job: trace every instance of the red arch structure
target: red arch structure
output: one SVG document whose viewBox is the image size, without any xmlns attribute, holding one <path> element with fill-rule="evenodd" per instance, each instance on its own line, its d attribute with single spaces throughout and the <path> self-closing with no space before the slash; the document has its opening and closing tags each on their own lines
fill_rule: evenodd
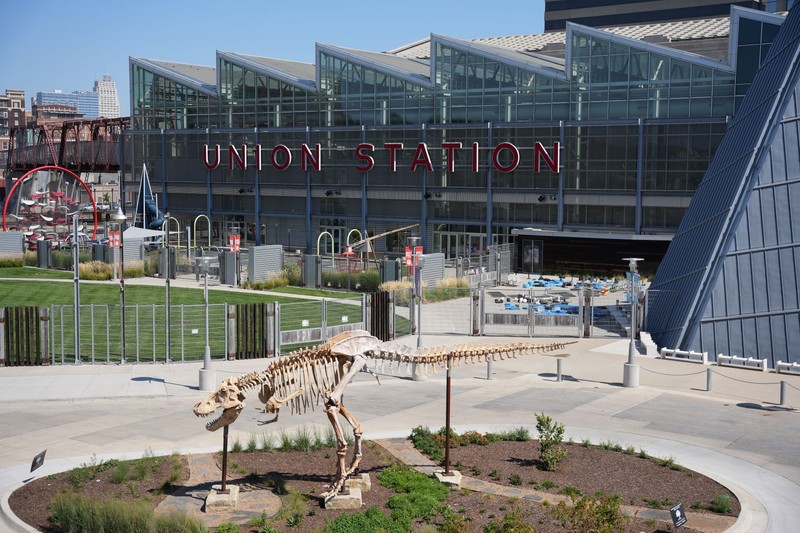
<svg viewBox="0 0 800 533">
<path fill-rule="evenodd" d="M 2 228 L 4 232 L 8 231 L 6 224 L 7 212 L 9 204 L 15 190 L 27 179 L 34 173 L 45 170 L 54 170 L 64 172 L 72 176 L 83 188 L 87 193 L 92 205 L 93 221 L 92 241 L 96 238 L 98 223 L 98 216 L 96 203 L 90 189 L 78 175 L 68 169 L 58 166 L 52 165 L 48 165 L 35 168 L 27 172 L 15 183 L 7 194 L 6 201 L 3 207 L 2 222 Z"/>
</svg>

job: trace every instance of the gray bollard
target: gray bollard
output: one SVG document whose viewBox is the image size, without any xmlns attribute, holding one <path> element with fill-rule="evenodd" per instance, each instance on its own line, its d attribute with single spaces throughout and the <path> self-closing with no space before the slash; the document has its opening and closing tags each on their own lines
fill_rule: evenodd
<svg viewBox="0 0 800 533">
<path fill-rule="evenodd" d="M 712 388 L 712 369 L 708 367 L 707 372 L 707 380 L 706 388 L 707 392 L 711 392 Z"/>
<path fill-rule="evenodd" d="M 780 383 L 780 400 L 779 405 L 781 406 L 785 406 L 786 404 L 786 381 L 782 380 Z"/>
<path fill-rule="evenodd" d="M 492 360 L 490 356 L 487 360 L 487 380 L 491 380 L 492 378 Z"/>
<path fill-rule="evenodd" d="M 557 358 L 557 382 L 562 382 L 562 358 Z"/>
</svg>

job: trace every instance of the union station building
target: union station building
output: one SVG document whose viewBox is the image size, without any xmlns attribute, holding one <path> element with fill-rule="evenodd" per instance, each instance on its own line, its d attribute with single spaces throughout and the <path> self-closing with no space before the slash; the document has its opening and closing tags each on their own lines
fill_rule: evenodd
<svg viewBox="0 0 800 533">
<path fill-rule="evenodd" d="M 785 17 L 732 6 L 729 17 L 595 29 L 567 22 L 565 31 L 467 40 L 436 34 L 390 51 L 363 51 L 317 42 L 312 63 L 269 58 L 269 50 L 221 51 L 204 66 L 130 57 L 132 129 L 125 132 L 122 150 L 124 195 L 135 203 L 144 163 L 160 207 L 186 227 L 200 214 L 210 217 L 217 244 L 226 243 L 229 232 L 240 232 L 244 245 L 275 244 L 316 252 L 319 232 L 330 231 L 336 242 L 322 241 L 320 253 L 341 252 L 352 229 L 367 237 L 414 224 L 427 252 L 443 252 L 448 259 L 470 255 L 496 245 L 513 244 L 517 267 L 525 270 L 523 250 L 538 249 L 545 268 L 570 270 L 600 266 L 626 267 L 621 258 L 633 254 L 658 265 L 695 191 Z M 402 254 L 405 234 L 397 233 L 375 241 L 378 252 Z"/>
</svg>

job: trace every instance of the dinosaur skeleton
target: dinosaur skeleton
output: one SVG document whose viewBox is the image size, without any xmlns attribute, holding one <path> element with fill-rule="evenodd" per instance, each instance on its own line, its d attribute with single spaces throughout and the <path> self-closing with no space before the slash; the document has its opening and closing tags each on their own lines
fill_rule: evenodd
<svg viewBox="0 0 800 533">
<path fill-rule="evenodd" d="M 522 343 L 500 344 L 485 346 L 468 345 L 415 350 L 405 345 L 386 345 L 362 329 L 342 333 L 315 347 L 301 349 L 271 362 L 266 369 L 223 380 L 219 388 L 193 407 L 196 416 L 207 417 L 222 409 L 221 415 L 206 425 L 206 430 L 215 431 L 234 422 L 244 408 L 245 393 L 258 388 L 258 398 L 264 405 L 263 412 L 275 414 L 275 418 L 264 423 L 276 422 L 280 408 L 287 404 L 292 414 L 301 413 L 322 403 L 337 439 L 337 475 L 330 491 L 322 496 L 327 501 L 343 489 L 346 479 L 358 469 L 362 455 L 361 444 L 361 424 L 343 404 L 342 397 L 346 387 L 359 371 L 384 372 L 388 362 L 390 373 L 397 373 L 404 364 L 406 372 L 438 373 L 440 368 L 447 369 L 448 361 L 453 367 L 463 363 L 471 364 L 517 357 L 524 354 L 552 352 L 576 341 L 538 345 Z M 339 414 L 353 427 L 354 453 L 350 466 L 346 465 L 347 445 L 339 420 Z"/>
</svg>

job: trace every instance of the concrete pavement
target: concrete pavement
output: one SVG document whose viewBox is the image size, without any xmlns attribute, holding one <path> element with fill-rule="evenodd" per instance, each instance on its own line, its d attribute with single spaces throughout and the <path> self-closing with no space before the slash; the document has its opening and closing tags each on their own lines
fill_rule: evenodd
<svg viewBox="0 0 800 533">
<path fill-rule="evenodd" d="M 627 340 L 585 339 L 568 347 L 569 357 L 563 361 L 564 381 L 555 381 L 556 361 L 553 357 L 531 356 L 493 363 L 491 379 L 487 379 L 487 364 L 465 365 L 453 369 L 453 424 L 458 431 L 473 429 L 483 431 L 526 426 L 535 434 L 535 414 L 543 411 L 566 425 L 568 438 L 598 442 L 611 441 L 644 449 L 651 455 L 673 458 L 680 464 L 710 476 L 734 490 L 742 503 L 743 513 L 730 532 L 787 532 L 800 522 L 800 445 L 796 437 L 800 431 L 800 377 L 714 366 L 713 390 L 706 393 L 706 366 L 640 357 L 640 388 L 621 388 Z M 6 495 L 28 477 L 32 458 L 47 448 L 45 465 L 34 473 L 38 477 L 77 466 L 95 458 L 138 458 L 148 449 L 158 454 L 175 451 L 197 453 L 221 450 L 221 434 L 207 432 L 190 408 L 204 394 L 197 389 L 201 362 L 163 365 L 73 365 L 25 368 L 0 368 L 0 415 L 4 423 L 0 438 L 0 492 Z M 362 422 L 365 439 L 406 437 L 417 424 L 437 428 L 444 426 L 444 373 L 413 382 L 409 375 L 381 376 L 380 386 L 372 376 L 361 373 L 346 392 L 347 405 Z M 246 442 L 250 436 L 304 427 L 325 431 L 328 422 L 321 409 L 298 416 L 282 414 L 278 424 L 260 425 L 265 416 L 257 411 L 255 397 L 231 428 L 231 438 Z M 266 366 L 266 360 L 215 361 L 216 381 Z M 423 336 L 424 346 L 499 342 L 511 339 L 452 336 Z M 781 379 L 787 382 L 786 406 L 778 406 Z M 0 527 L 13 532 L 16 526 L 4 515 Z M 399 341 L 416 346 L 416 336 Z"/>
</svg>

